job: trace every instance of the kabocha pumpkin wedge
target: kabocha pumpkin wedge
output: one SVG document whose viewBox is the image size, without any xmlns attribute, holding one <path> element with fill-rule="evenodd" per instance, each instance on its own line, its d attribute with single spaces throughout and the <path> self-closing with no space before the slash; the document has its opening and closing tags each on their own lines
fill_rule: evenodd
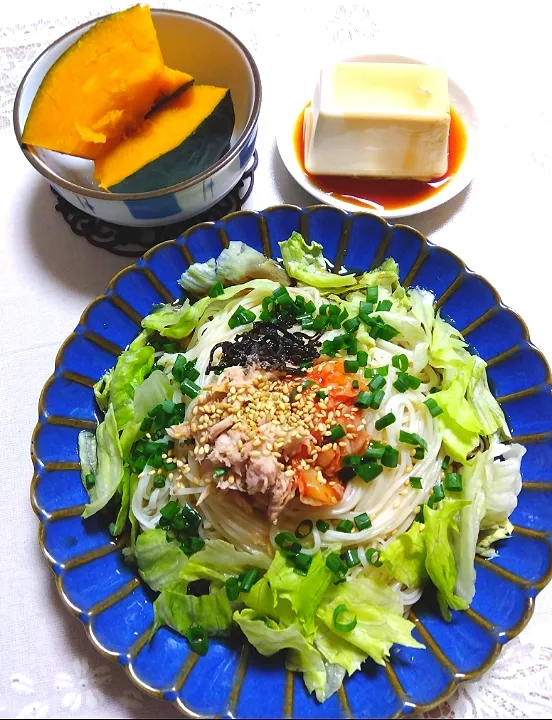
<svg viewBox="0 0 552 720">
<path fill-rule="evenodd" d="M 114 192 L 144 192 L 168 187 L 188 179 L 198 174 L 222 157 L 229 148 L 235 120 L 231 95 L 228 89 L 205 85 L 194 85 L 181 94 L 163 104 L 154 112 L 132 133 L 97 159 L 95 163 L 95 179 L 102 188 Z"/>
<path fill-rule="evenodd" d="M 47 73 L 35 97 L 26 122 L 22 139 L 24 143 L 68 154 L 91 159 L 98 157 L 105 149 L 120 140 L 124 133 L 138 124 L 157 100 L 175 91 L 185 75 L 185 83 L 191 76 L 165 67 L 149 7 L 138 5 L 112 15 L 97 23 L 63 54 Z"/>
</svg>

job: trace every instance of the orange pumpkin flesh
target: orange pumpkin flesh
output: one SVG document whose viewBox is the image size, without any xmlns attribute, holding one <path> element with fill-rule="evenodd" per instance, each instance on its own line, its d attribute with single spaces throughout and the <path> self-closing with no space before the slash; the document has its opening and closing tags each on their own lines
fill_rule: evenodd
<svg viewBox="0 0 552 720">
<path fill-rule="evenodd" d="M 107 148 L 117 143 L 126 132 L 138 124 L 157 100 L 170 94 L 190 80 L 190 75 L 165 67 L 149 7 L 138 6 L 116 13 L 97 23 L 60 57 L 46 75 L 32 104 L 23 134 L 23 143 L 94 160 Z"/>
</svg>

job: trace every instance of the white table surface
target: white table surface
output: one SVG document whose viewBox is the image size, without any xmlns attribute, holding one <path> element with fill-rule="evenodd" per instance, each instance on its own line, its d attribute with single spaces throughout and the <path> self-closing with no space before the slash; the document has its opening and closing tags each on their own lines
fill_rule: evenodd
<svg viewBox="0 0 552 720">
<path fill-rule="evenodd" d="M 457 252 L 471 268 L 490 279 L 504 299 L 526 319 L 535 344 L 552 359 L 552 335 L 550 331 L 552 164 L 552 56 L 547 4 L 534 0 L 522 2 L 403 2 L 379 0 L 365 3 L 304 0 L 177 0 L 157 2 L 151 4 L 184 9 L 211 17 L 234 31 L 255 54 L 263 78 L 264 96 L 258 145 L 260 161 L 248 207 L 256 210 L 281 201 L 309 205 L 313 200 L 288 177 L 274 146 L 274 131 L 287 86 L 306 67 L 316 67 L 331 51 L 368 52 L 383 46 L 393 52 L 431 57 L 466 85 L 476 104 L 483 127 L 479 173 L 467 191 L 440 209 L 406 220 L 439 244 Z M 32 473 L 29 446 L 40 390 L 53 368 L 57 348 L 75 326 L 84 307 L 106 287 L 109 279 L 128 262 L 95 248 L 73 234 L 55 209 L 51 190 L 27 162 L 15 143 L 10 117 L 13 98 L 20 78 L 36 54 L 60 34 L 86 19 L 125 5 L 97 0 L 84 4 L 61 0 L 4 2 L 0 10 L 0 393 L 0 454 L 4 475 L 0 492 L 0 716 L 27 718 L 157 718 L 178 716 L 175 709 L 139 694 L 118 666 L 107 664 L 90 645 L 79 622 L 66 611 L 56 593 L 53 576 L 42 557 L 37 541 L 37 521 L 29 505 L 29 484 Z M 495 666 L 481 679 L 465 685 L 431 717 L 552 717 L 552 587 L 547 587 L 537 599 L 536 612 L 528 628 L 506 646 Z"/>
</svg>

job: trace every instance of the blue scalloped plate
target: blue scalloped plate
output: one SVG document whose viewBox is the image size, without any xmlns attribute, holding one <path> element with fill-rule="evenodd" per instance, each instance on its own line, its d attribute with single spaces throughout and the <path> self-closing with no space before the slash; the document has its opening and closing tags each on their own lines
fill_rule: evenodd
<svg viewBox="0 0 552 720">
<path fill-rule="evenodd" d="M 42 392 L 32 446 L 35 473 L 31 491 L 33 507 L 40 520 L 40 544 L 56 576 L 58 591 L 70 610 L 82 620 L 93 644 L 103 655 L 121 663 L 134 683 L 143 691 L 176 704 L 182 711 L 195 717 L 354 717 L 390 717 L 431 709 L 449 696 L 460 681 L 480 676 L 494 662 L 503 644 L 518 634 L 532 616 L 535 596 L 551 578 L 552 484 L 552 399 L 548 364 L 530 342 L 524 322 L 503 304 L 489 283 L 467 269 L 455 255 L 428 242 L 419 232 L 402 225 L 391 226 L 377 216 L 363 213 L 351 214 L 323 205 L 306 209 L 279 205 L 261 212 L 237 212 L 218 222 L 195 226 L 179 239 L 159 245 L 113 279 L 106 293 L 87 308 L 73 334 L 65 342 L 58 353 L 55 371 Z M 411 612 L 415 637 L 427 646 L 423 651 L 394 646 L 390 663 L 384 669 L 370 662 L 345 683 L 341 691 L 321 706 L 307 693 L 300 677 L 285 671 L 280 658 L 263 659 L 252 648 L 214 640 L 207 655 L 201 658 L 191 653 L 185 640 L 164 627 L 148 642 L 153 616 L 152 598 L 131 567 L 124 563 L 120 546 L 94 517 L 84 522 L 80 516 L 87 497 L 80 480 L 77 447 L 78 431 L 96 427 L 97 414 L 92 387 L 139 331 L 140 319 L 150 312 L 152 305 L 182 297 L 177 281 L 189 263 L 215 257 L 230 240 L 243 240 L 269 256 L 278 253 L 278 242 L 287 239 L 294 230 L 324 245 L 324 254 L 339 267 L 374 268 L 388 255 L 400 262 L 401 282 L 433 290 L 443 315 L 464 333 L 472 349 L 487 361 L 490 382 L 505 412 L 514 437 L 528 447 L 522 468 L 525 483 L 512 519 L 516 529 L 511 539 L 501 543 L 496 560 L 477 560 L 476 594 L 469 612 L 454 612 L 450 625 L 441 620 L 431 595 L 422 599 Z"/>
</svg>

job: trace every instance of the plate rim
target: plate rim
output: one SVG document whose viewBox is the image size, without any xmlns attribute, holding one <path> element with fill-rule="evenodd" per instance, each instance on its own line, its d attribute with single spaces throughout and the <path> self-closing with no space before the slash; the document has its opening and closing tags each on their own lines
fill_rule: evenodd
<svg viewBox="0 0 552 720">
<path fill-rule="evenodd" d="M 31 506 L 39 521 L 38 540 L 43 556 L 54 573 L 57 592 L 68 611 L 80 619 L 91 644 L 103 657 L 121 665 L 133 685 L 151 697 L 169 702 L 187 717 L 203 720 L 211 717 L 197 712 L 187 705 L 179 696 L 167 698 L 167 692 L 150 686 L 134 674 L 133 661 L 148 641 L 149 627 L 131 645 L 132 652 L 125 655 L 107 649 L 94 634 L 91 624 L 84 619 L 89 617 L 85 611 L 72 603 L 63 586 L 63 563 L 59 564 L 47 550 L 45 540 L 46 522 L 80 515 L 84 505 L 48 512 L 42 509 L 36 494 L 42 462 L 36 453 L 36 438 L 41 429 L 47 424 L 43 409 L 45 396 L 57 375 L 65 349 L 78 334 L 77 329 L 85 325 L 89 311 L 97 304 L 111 298 L 111 292 L 121 277 L 142 269 L 139 264 L 153 256 L 160 249 L 170 247 L 184 247 L 188 236 L 199 228 L 210 228 L 225 223 L 237 216 L 250 215 L 263 218 L 274 211 L 289 210 L 300 213 L 301 217 L 322 210 L 336 212 L 354 221 L 354 217 L 370 215 L 385 228 L 386 233 L 397 228 L 414 232 L 422 241 L 419 257 L 425 258 L 433 248 L 451 255 L 459 264 L 460 271 L 480 280 L 490 289 L 500 310 L 511 314 L 519 323 L 523 331 L 523 342 L 538 355 L 546 371 L 546 378 L 542 385 L 552 390 L 552 370 L 544 354 L 532 343 L 527 325 L 518 313 L 502 302 L 499 293 L 488 280 L 470 269 L 456 253 L 432 242 L 420 231 L 405 223 L 391 223 L 375 213 L 361 211 L 352 212 L 324 204 L 319 204 L 302 207 L 293 204 L 281 203 L 268 206 L 262 210 L 239 210 L 228 214 L 219 220 L 197 223 L 175 239 L 165 241 L 148 250 L 134 263 L 125 267 L 113 276 L 103 293 L 91 301 L 84 309 L 75 328 L 61 344 L 54 361 L 54 370 L 43 386 L 38 400 L 38 419 L 32 434 L 30 452 L 33 465 L 33 474 L 30 486 Z M 494 648 L 483 664 L 470 673 L 451 672 L 451 682 L 440 695 L 430 702 L 423 704 L 410 701 L 390 664 L 385 664 L 386 674 L 402 706 L 396 717 L 405 717 L 412 712 L 421 713 L 433 710 L 451 697 L 462 683 L 480 678 L 497 660 L 506 641 L 514 639 L 529 623 L 535 608 L 535 597 L 552 579 L 552 562 L 549 562 L 546 574 L 537 582 L 523 580 L 524 587 L 533 591 L 527 598 L 523 615 L 517 624 L 508 632 L 503 643 L 493 636 Z M 121 549 L 124 544 L 124 535 L 93 551 L 86 553 L 86 562 L 95 557 L 103 557 Z M 517 533 L 536 538 L 546 543 L 552 554 L 552 540 L 550 533 L 514 526 Z M 140 586 L 141 582 L 136 576 L 112 595 L 118 596 L 113 604 Z M 241 683 L 236 672 L 229 698 L 239 693 Z M 426 630 L 424 640 L 439 652 L 439 646 Z M 185 661 L 186 678 L 197 660 L 197 657 Z M 420 622 L 412 608 L 408 615 L 420 632 Z M 347 700 L 340 691 L 339 700 L 344 710 L 348 710 Z M 438 658 L 440 664 L 448 668 L 449 661 L 442 653 Z M 416 261 L 403 282 L 407 285 L 408 277 L 419 263 Z M 509 576 L 509 571 L 501 570 Z"/>
</svg>

